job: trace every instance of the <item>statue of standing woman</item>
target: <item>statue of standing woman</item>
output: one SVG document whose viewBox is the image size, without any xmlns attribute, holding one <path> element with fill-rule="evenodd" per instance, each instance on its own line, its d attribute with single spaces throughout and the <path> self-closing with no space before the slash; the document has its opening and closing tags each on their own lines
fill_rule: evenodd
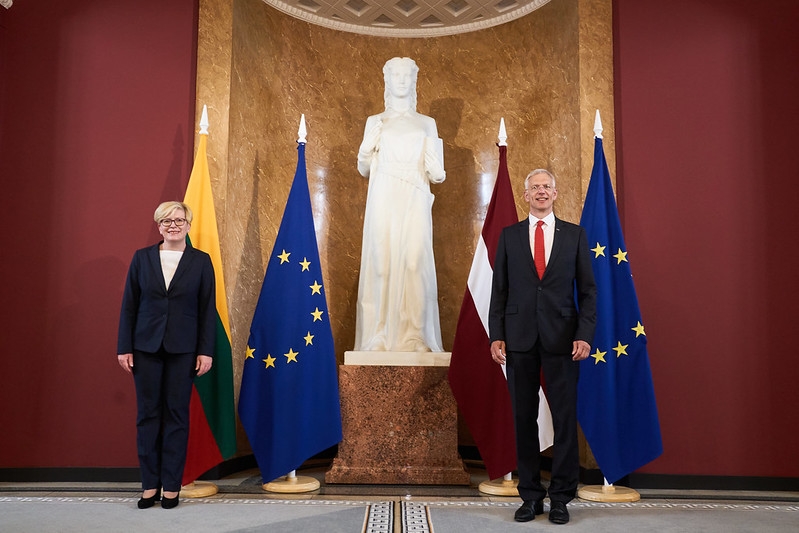
<svg viewBox="0 0 799 533">
<path fill-rule="evenodd" d="M 416 86 L 418 67 L 410 58 L 392 58 L 383 67 L 385 86 L 385 111 L 367 118 L 364 136 L 358 155 L 358 170 L 369 182 L 365 212 L 356 322 L 355 351 L 442 352 L 432 234 L 432 207 L 434 199 L 429 184 L 443 182 L 446 176 L 443 164 L 443 142 L 438 136 L 435 120 L 416 111 Z"/>
</svg>

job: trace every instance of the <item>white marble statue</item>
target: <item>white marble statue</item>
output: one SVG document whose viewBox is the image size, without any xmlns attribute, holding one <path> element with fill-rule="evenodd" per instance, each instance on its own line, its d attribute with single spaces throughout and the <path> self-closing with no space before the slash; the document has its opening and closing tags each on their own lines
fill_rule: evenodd
<svg viewBox="0 0 799 533">
<path fill-rule="evenodd" d="M 386 63 L 383 69 L 385 83 L 385 111 L 367 118 L 363 140 L 358 152 L 358 170 L 369 182 L 365 213 L 356 321 L 355 351 L 443 352 L 441 337 L 432 234 L 432 206 L 434 199 L 428 184 L 444 182 L 443 144 L 438 135 L 435 119 L 416 112 L 416 84 L 418 67 L 410 58 L 393 58 Z"/>
</svg>

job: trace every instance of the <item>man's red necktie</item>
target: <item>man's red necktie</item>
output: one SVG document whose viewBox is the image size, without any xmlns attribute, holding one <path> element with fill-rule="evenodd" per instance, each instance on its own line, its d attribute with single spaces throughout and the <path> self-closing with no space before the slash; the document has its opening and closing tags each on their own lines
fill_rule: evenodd
<svg viewBox="0 0 799 533">
<path fill-rule="evenodd" d="M 545 255 L 544 236 L 542 227 L 544 223 L 542 219 L 537 222 L 534 237 L 535 245 L 534 256 L 534 261 L 539 279 L 542 279 L 545 271 Z"/>
</svg>

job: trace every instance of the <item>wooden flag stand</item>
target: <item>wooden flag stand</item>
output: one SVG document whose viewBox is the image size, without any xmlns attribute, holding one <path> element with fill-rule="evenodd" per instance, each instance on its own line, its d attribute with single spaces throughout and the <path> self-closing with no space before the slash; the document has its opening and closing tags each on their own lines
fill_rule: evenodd
<svg viewBox="0 0 799 533">
<path fill-rule="evenodd" d="M 181 487 L 180 496 L 188 498 L 199 498 L 212 496 L 218 493 L 218 488 L 216 484 L 204 481 L 195 481 Z"/>
<path fill-rule="evenodd" d="M 270 492 L 281 493 L 297 493 L 310 492 L 320 488 L 320 482 L 315 478 L 307 476 L 296 476 L 296 471 L 291 471 L 287 476 L 279 478 L 268 483 L 262 485 L 263 490 Z"/>
<path fill-rule="evenodd" d="M 640 494 L 633 489 L 625 487 L 619 487 L 606 483 L 603 485 L 588 485 L 579 489 L 577 494 L 578 498 L 591 501 L 612 503 L 635 502 L 640 500 Z"/>
<path fill-rule="evenodd" d="M 641 500 L 640 494 L 636 490 L 625 487 L 619 487 L 609 484 L 603 485 L 587 485 L 579 489 L 577 495 L 581 499 L 591 501 L 611 503 L 634 502 Z M 507 474 L 504 478 L 481 482 L 478 488 L 481 493 L 497 496 L 518 496 L 518 480 L 513 480 L 511 474 Z"/>
<path fill-rule="evenodd" d="M 518 485 L 518 480 L 514 480 L 511 473 L 507 473 L 503 478 L 481 482 L 478 487 L 479 491 L 486 494 L 498 496 L 519 496 L 517 485 Z"/>
</svg>

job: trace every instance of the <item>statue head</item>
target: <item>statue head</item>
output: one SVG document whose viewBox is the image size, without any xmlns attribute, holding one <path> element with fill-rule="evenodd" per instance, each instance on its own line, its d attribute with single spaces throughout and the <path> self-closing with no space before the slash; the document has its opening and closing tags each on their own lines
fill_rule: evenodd
<svg viewBox="0 0 799 533">
<path fill-rule="evenodd" d="M 406 57 L 404 58 L 396 57 L 387 61 L 383 68 L 385 86 L 384 99 L 386 109 L 392 108 L 392 102 L 394 98 L 407 98 L 410 104 L 410 108 L 415 111 L 417 102 L 416 86 L 418 71 L 418 67 L 412 59 Z"/>
</svg>

